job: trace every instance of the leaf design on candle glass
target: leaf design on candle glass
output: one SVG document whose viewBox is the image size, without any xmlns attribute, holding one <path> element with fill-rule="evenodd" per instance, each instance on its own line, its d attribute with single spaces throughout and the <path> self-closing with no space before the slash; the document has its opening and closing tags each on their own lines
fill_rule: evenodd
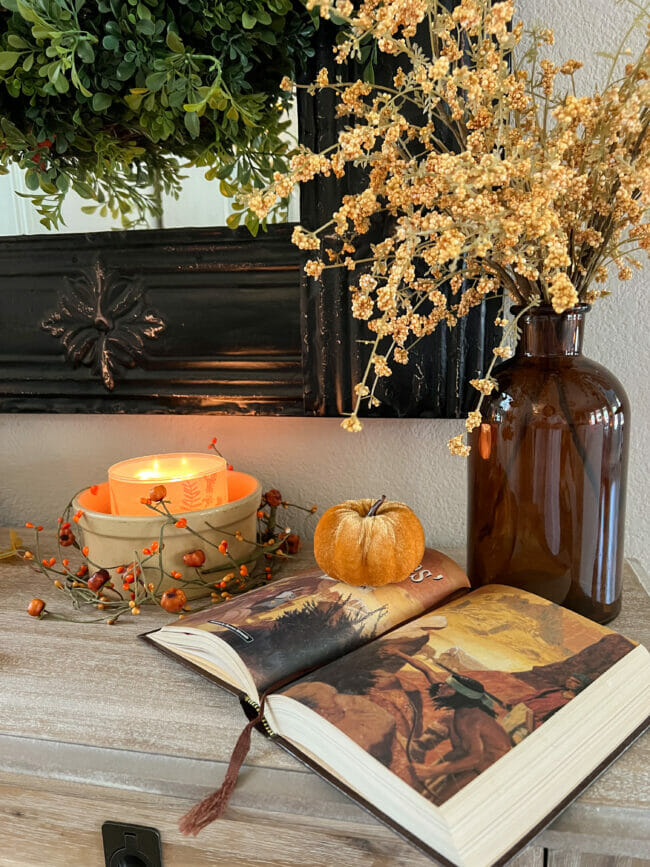
<svg viewBox="0 0 650 867">
<path fill-rule="evenodd" d="M 65 278 L 70 290 L 59 294 L 59 308 L 41 323 L 41 327 L 60 340 L 65 348 L 65 357 L 75 365 L 82 364 L 91 368 L 93 374 L 100 377 L 108 390 L 113 390 L 118 372 L 133 367 L 144 359 L 144 338 L 155 339 L 165 329 L 165 324 L 156 311 L 147 307 L 143 289 L 138 277 L 118 275 L 107 270 L 99 258 L 90 271 L 81 271 L 75 276 Z"/>
<path fill-rule="evenodd" d="M 205 484 L 205 500 L 204 504 L 206 508 L 213 503 L 213 496 L 214 490 L 216 483 L 216 475 L 210 475 L 206 477 Z"/>
<path fill-rule="evenodd" d="M 197 480 L 187 479 L 183 484 L 183 510 L 188 511 L 198 510 L 202 507 L 200 486 Z"/>
</svg>

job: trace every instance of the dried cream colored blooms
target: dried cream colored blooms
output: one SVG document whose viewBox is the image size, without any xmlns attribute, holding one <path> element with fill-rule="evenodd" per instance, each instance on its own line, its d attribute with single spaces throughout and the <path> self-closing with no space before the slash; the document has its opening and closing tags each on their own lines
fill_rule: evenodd
<svg viewBox="0 0 650 867">
<path fill-rule="evenodd" d="M 357 416 L 355 415 L 351 415 L 343 420 L 341 427 L 345 430 L 349 432 L 356 433 L 362 431 L 362 425 Z"/>
<path fill-rule="evenodd" d="M 480 426 L 482 418 L 480 411 L 476 410 L 469 413 L 465 423 L 467 432 L 470 432 L 476 428 Z"/>
<path fill-rule="evenodd" d="M 448 447 L 451 454 L 454 455 L 464 457 L 468 456 L 470 452 L 470 447 L 466 445 L 462 434 L 451 438 L 448 443 Z"/>
<path fill-rule="evenodd" d="M 325 266 L 349 269 L 352 315 L 367 322 L 372 349 L 351 416 L 342 423 L 347 430 L 360 430 L 358 414 L 364 401 L 371 407 L 379 402 L 369 380 L 389 376 L 391 363 L 407 363 L 410 344 L 442 327 L 451 327 L 492 295 L 506 295 L 522 310 L 538 304 L 552 305 L 557 313 L 603 296 L 593 285 L 615 277 L 626 281 L 638 266 L 635 250 L 650 251 L 650 136 L 650 48 L 625 59 L 593 95 L 579 95 L 574 80 L 583 63 L 550 55 L 554 34 L 546 29 L 528 30 L 514 18 L 514 0 L 462 0 L 450 11 L 442 0 L 308 0 L 307 7 L 344 21 L 343 37 L 333 49 L 339 64 L 358 56 L 371 37 L 396 70 L 387 85 L 342 80 L 322 69 L 311 88 L 329 89 L 336 95 L 340 130 L 336 142 L 321 155 L 300 147 L 285 177 L 277 177 L 269 189 L 253 194 L 247 203 L 261 220 L 296 185 L 320 176 L 343 178 L 349 168 L 363 166 L 368 180 L 358 193 L 344 196 L 329 221 L 315 232 L 296 227 L 293 240 L 301 250 L 321 250 L 320 258 L 308 261 L 306 273 L 319 278 Z M 479 405 L 466 420 L 468 432 L 480 423 L 480 402 L 495 389 L 494 363 L 509 356 L 517 328 L 500 313 L 498 321 L 505 335 L 484 376 L 471 380 L 480 395 Z M 379 244 L 367 236 L 377 220 L 392 228 Z M 453 454 L 468 453 L 462 435 L 449 443 Z M 647 26 L 650 16 L 636 3 L 639 19 Z"/>
</svg>

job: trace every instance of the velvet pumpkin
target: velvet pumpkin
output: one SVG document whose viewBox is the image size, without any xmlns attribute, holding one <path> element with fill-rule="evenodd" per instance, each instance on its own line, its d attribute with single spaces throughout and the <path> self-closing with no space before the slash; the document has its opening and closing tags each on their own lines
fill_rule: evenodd
<svg viewBox="0 0 650 867">
<path fill-rule="evenodd" d="M 372 499 L 350 500 L 329 509 L 322 516 L 316 528 L 314 539 L 314 554 L 319 567 L 331 577 L 352 585 L 380 586 L 405 580 L 421 563 L 425 547 L 424 531 L 420 522 L 412 510 L 403 503 L 387 501 L 384 497 L 374 503 Z"/>
</svg>

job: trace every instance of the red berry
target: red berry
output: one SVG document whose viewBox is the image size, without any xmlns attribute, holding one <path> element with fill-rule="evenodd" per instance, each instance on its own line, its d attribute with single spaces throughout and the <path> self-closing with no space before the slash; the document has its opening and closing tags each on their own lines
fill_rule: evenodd
<svg viewBox="0 0 650 867">
<path fill-rule="evenodd" d="M 271 489 L 263 495 L 264 499 L 269 506 L 274 507 L 281 505 L 282 501 L 282 496 L 280 492 L 276 489 Z"/>
<path fill-rule="evenodd" d="M 35 598 L 30 601 L 27 610 L 28 614 L 33 617 L 39 617 L 45 607 L 45 603 L 42 599 Z"/>
<path fill-rule="evenodd" d="M 149 499 L 155 502 L 159 502 L 165 499 L 167 495 L 167 491 L 165 485 L 157 485 L 149 491 Z"/>
<path fill-rule="evenodd" d="M 195 550 L 187 553 L 182 557 L 186 565 L 192 567 L 200 567 L 206 562 L 206 555 L 202 549 L 195 549 Z"/>
<path fill-rule="evenodd" d="M 70 529 L 61 528 L 59 535 L 59 542 L 62 547 L 68 547 L 74 544 L 75 536 Z"/>
<path fill-rule="evenodd" d="M 100 569 L 94 573 L 88 580 L 88 588 L 94 592 L 98 592 L 110 578 L 109 572 L 105 569 Z"/>
<path fill-rule="evenodd" d="M 287 536 L 282 545 L 281 548 L 289 554 L 297 554 L 300 550 L 302 544 L 300 536 L 294 533 L 292 533 Z"/>
<path fill-rule="evenodd" d="M 183 590 L 176 588 L 172 588 L 163 593 L 160 604 L 167 612 L 174 613 L 180 611 L 187 604 L 187 597 Z"/>
</svg>

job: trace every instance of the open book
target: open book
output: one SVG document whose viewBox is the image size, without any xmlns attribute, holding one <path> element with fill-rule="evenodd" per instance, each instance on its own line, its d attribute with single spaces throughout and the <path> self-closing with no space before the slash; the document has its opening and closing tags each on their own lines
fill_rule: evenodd
<svg viewBox="0 0 650 867">
<path fill-rule="evenodd" d="M 268 585 L 145 635 L 146 639 L 238 694 L 251 714 L 264 695 L 264 729 L 279 743 L 429 854 L 446 863 L 476 867 L 503 862 L 524 845 L 648 726 L 650 709 L 650 655 L 646 649 L 608 629 L 531 594 L 495 584 L 469 592 L 467 578 L 459 567 L 439 552 L 427 550 L 421 567 L 402 583 L 379 588 L 355 587 L 338 582 L 316 569 Z"/>
</svg>

